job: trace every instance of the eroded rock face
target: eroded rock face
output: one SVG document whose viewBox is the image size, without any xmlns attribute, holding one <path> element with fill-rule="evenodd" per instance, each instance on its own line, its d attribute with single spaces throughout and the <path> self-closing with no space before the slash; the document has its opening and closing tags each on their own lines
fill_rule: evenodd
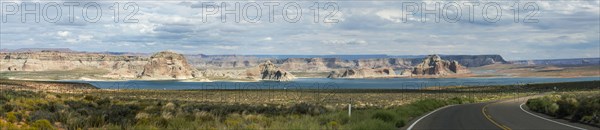
<svg viewBox="0 0 600 130">
<path fill-rule="evenodd" d="M 283 60 L 281 67 L 283 69 L 289 70 L 304 71 L 324 71 L 330 68 L 326 65 L 330 62 L 336 62 L 334 61 L 327 61 L 330 59 L 316 58 L 290 58 Z"/>
<path fill-rule="evenodd" d="M 469 73 L 468 69 L 461 65 L 456 61 L 452 61 L 452 62 L 444 60 L 443 60 L 437 55 L 430 55 L 424 59 L 423 62 L 415 66 L 412 72 L 413 75 L 445 75 L 456 74 Z"/>
<path fill-rule="evenodd" d="M 412 69 L 404 69 L 402 72 L 401 71 L 399 76 L 404 77 L 408 76 L 412 76 Z"/>
<path fill-rule="evenodd" d="M 134 61 L 117 61 L 109 64 L 113 65 L 108 69 L 112 70 L 107 74 L 102 76 L 102 77 L 116 79 L 132 79 L 137 78 L 140 73 L 142 73 L 144 65 L 148 62 L 144 61 L 144 63 L 137 63 Z M 105 64 L 107 63 L 102 63 Z"/>
<path fill-rule="evenodd" d="M 204 77 L 209 79 L 224 80 L 246 80 L 248 79 L 246 75 L 246 70 L 231 69 L 221 70 L 223 69 L 219 70 L 208 69 L 206 70 L 200 71 L 200 72 Z"/>
<path fill-rule="evenodd" d="M 141 72 L 148 59 L 140 56 L 120 56 L 97 53 L 71 52 L 47 51 L 39 51 L 35 52 L 16 52 L 0 53 L 0 72 L 5 71 L 58 71 L 83 70 L 95 70 L 104 72 L 105 71 L 110 73 L 100 76 L 103 77 L 116 79 L 131 78 L 136 78 Z"/>
<path fill-rule="evenodd" d="M 260 80 L 282 81 L 289 81 L 295 79 L 295 76 L 288 72 L 277 67 L 272 63 L 269 61 L 266 62 L 261 64 L 256 67 L 247 70 L 246 73 L 247 77 L 251 79 Z"/>
<path fill-rule="evenodd" d="M 391 77 L 396 75 L 394 70 L 391 68 L 362 68 L 358 69 L 347 69 L 340 71 L 332 71 L 328 77 L 329 78 L 374 78 L 387 77 Z"/>
<path fill-rule="evenodd" d="M 122 55 L 115 55 L 98 53 L 76 52 L 41 51 L 37 52 L 18 52 L 0 53 L 0 72 L 5 71 L 52 71 L 89 70 L 95 70 L 108 73 L 97 76 L 112 79 L 136 79 L 140 78 L 144 79 L 155 80 L 186 79 L 201 77 L 197 75 L 196 69 L 187 63 L 187 61 L 183 55 L 171 52 L 161 52 L 155 54 L 150 58 L 140 56 Z"/>
<path fill-rule="evenodd" d="M 155 54 L 151 56 L 147 64 L 143 68 L 143 72 L 139 76 L 139 78 L 146 79 L 186 79 L 199 78 L 201 77 L 195 68 L 190 65 L 187 61 L 183 55 L 168 51 L 164 51 Z"/>
<path fill-rule="evenodd" d="M 477 67 L 482 66 L 499 63 L 508 63 L 499 55 L 451 55 L 449 56 L 442 56 L 442 58 L 447 60 L 450 61 L 454 61 L 454 60 L 461 64 L 462 66 L 469 67 Z"/>
</svg>

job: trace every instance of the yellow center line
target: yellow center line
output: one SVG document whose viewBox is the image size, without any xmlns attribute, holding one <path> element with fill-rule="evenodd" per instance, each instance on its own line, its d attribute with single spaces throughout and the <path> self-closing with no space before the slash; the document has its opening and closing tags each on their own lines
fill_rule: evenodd
<svg viewBox="0 0 600 130">
<path fill-rule="evenodd" d="M 493 120 L 491 116 L 488 114 L 487 113 L 487 109 L 488 105 L 493 104 L 495 103 L 488 103 L 490 104 L 486 104 L 482 109 L 482 112 L 486 118 L 487 119 L 495 125 L 500 128 L 504 130 L 510 130 L 512 129 L 504 125 L 500 124 Z"/>
</svg>

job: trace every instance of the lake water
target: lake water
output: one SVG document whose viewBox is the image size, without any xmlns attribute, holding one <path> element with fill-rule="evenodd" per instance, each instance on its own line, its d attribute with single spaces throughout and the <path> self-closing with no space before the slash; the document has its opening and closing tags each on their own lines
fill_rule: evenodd
<svg viewBox="0 0 600 130">
<path fill-rule="evenodd" d="M 337 79 L 315 78 L 301 78 L 294 81 L 286 82 L 191 82 L 169 81 L 140 81 L 136 80 L 132 81 L 74 81 L 76 82 L 89 83 L 97 87 L 104 89 L 145 89 L 168 90 L 201 89 L 415 89 L 433 86 L 470 86 L 493 85 L 510 85 L 538 83 L 563 82 L 584 81 L 593 81 L 600 80 L 600 77 L 582 77 L 578 78 L 454 78 L 432 79 L 395 78 L 389 79 Z"/>
</svg>

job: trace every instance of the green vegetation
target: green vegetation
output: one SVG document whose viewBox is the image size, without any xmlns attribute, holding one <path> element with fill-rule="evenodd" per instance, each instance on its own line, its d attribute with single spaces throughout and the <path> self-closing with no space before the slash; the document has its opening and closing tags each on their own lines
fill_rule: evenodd
<svg viewBox="0 0 600 130">
<path fill-rule="evenodd" d="M 562 118 L 567 119 L 574 122 L 578 122 L 590 124 L 595 125 L 600 125 L 600 91 L 583 91 L 581 92 L 566 92 L 554 93 L 550 95 L 545 96 L 528 100 L 526 105 L 532 110 L 538 112 L 546 114 L 558 118 Z"/>
<path fill-rule="evenodd" d="M 448 100 L 438 99 L 423 99 L 410 104 L 387 108 L 359 108 L 353 111 L 352 117 L 347 116 L 347 111 L 331 108 L 327 108 L 322 104 L 301 103 L 289 106 L 269 105 L 222 104 L 172 100 L 134 100 L 122 98 L 100 97 L 87 94 L 67 94 L 40 92 L 6 90 L 0 92 L 0 113 L 4 113 L 0 117 L 0 128 L 21 128 L 52 129 L 59 128 L 76 129 L 81 128 L 86 129 L 91 128 L 164 129 L 264 129 L 293 128 L 304 129 L 308 128 L 321 129 L 394 129 L 404 126 L 409 120 L 432 110 L 450 104 L 474 102 L 476 100 L 468 98 L 453 98 Z"/>
<path fill-rule="evenodd" d="M 110 129 L 282 129 L 396 129 L 406 126 L 409 121 L 435 109 L 451 104 L 459 104 L 479 102 L 519 96 L 524 96 L 557 90 L 567 92 L 598 91 L 598 81 L 589 82 L 534 84 L 518 86 L 452 87 L 438 88 L 434 87 L 420 90 L 101 90 L 91 89 L 78 91 L 62 92 L 27 90 L 0 89 L 0 129 L 89 129 L 93 128 Z M 33 84 L 30 82 L 24 82 L 10 81 L 0 85 L 23 84 Z M 348 102 L 353 104 L 352 116 L 348 116 L 347 107 Z M 561 112 L 561 105 L 557 103 L 559 109 L 549 107 L 549 111 Z M 589 110 L 596 110 L 590 108 L 574 105 L 578 108 Z M 595 117 L 581 116 L 586 119 Z M 576 98 L 578 103 L 584 101 Z"/>
</svg>

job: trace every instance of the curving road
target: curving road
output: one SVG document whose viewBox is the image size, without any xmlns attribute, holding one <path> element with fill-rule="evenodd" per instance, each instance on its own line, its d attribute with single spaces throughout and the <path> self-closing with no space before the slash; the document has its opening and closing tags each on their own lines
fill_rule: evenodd
<svg viewBox="0 0 600 130">
<path fill-rule="evenodd" d="M 529 130 L 535 129 L 552 130 L 569 130 L 586 129 L 590 130 L 599 129 L 599 128 L 581 124 L 568 122 L 568 121 L 557 119 L 529 111 L 526 105 L 522 105 L 531 97 L 520 98 L 493 102 L 469 104 L 455 105 L 441 108 L 425 115 L 410 123 L 405 129 L 419 130 L 426 129 L 438 129 L 442 130 L 455 129 L 459 129 L 496 130 L 524 129 Z"/>
</svg>

